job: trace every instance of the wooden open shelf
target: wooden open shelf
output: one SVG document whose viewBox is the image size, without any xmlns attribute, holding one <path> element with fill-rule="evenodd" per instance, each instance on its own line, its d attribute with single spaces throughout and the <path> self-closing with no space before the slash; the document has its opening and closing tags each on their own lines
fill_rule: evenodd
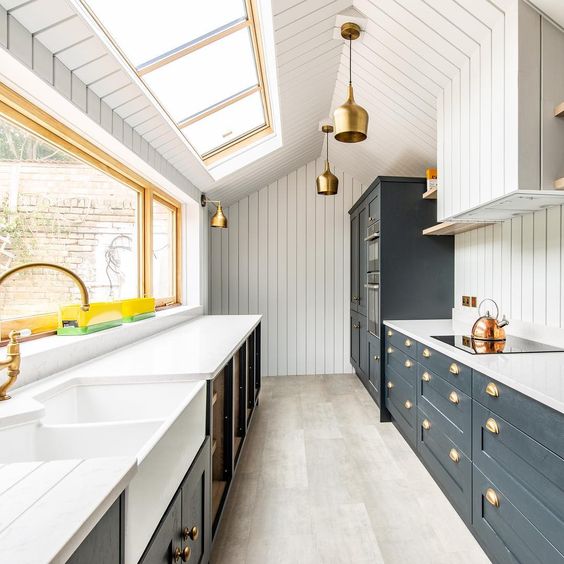
<svg viewBox="0 0 564 564">
<path fill-rule="evenodd" d="M 423 235 L 434 236 L 455 235 L 469 231 L 492 224 L 493 223 L 482 223 L 450 222 L 443 222 L 423 230 Z"/>
<path fill-rule="evenodd" d="M 218 394 L 217 391 L 214 391 L 213 394 L 212 401 L 212 405 L 213 407 L 216 403 L 218 398 Z"/>
<path fill-rule="evenodd" d="M 220 480 L 212 480 L 212 513 L 214 520 L 220 506 L 227 483 L 226 481 Z"/>
<path fill-rule="evenodd" d="M 217 446 L 217 440 L 213 438 L 211 450 L 212 456 L 213 456 L 216 450 Z"/>
<path fill-rule="evenodd" d="M 422 198 L 425 199 L 437 199 L 437 188 L 432 188 L 423 193 Z"/>
<path fill-rule="evenodd" d="M 554 113 L 555 117 L 564 117 L 564 102 L 562 102 L 556 106 L 554 110 Z"/>
</svg>

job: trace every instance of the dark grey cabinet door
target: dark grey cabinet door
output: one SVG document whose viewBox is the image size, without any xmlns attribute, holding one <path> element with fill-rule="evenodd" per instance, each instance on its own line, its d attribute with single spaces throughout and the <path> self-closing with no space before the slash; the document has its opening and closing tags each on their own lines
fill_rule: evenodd
<svg viewBox="0 0 564 564">
<path fill-rule="evenodd" d="M 177 550 L 181 552 L 183 544 L 181 524 L 181 496 L 179 491 L 169 506 L 158 527 L 150 543 L 140 561 L 140 564 L 170 564 L 175 561 L 174 555 Z M 182 561 L 179 558 L 178 562 Z"/>
<path fill-rule="evenodd" d="M 365 379 L 365 383 L 368 383 L 369 366 L 368 347 L 368 343 L 367 320 L 365 316 L 359 315 L 359 322 L 360 326 L 359 331 L 359 361 L 360 369 Z"/>
<path fill-rule="evenodd" d="M 351 217 L 350 248 L 350 257 L 351 262 L 350 267 L 351 268 L 350 275 L 350 305 L 351 311 L 357 311 L 359 296 L 359 254 L 360 250 L 359 243 L 359 213 L 355 212 Z"/>
<path fill-rule="evenodd" d="M 184 541 L 183 550 L 187 545 L 190 549 L 190 555 L 189 562 L 196 564 L 204 564 L 209 561 L 211 548 L 211 462 L 210 441 L 209 436 L 204 443 L 182 486 L 182 533 Z"/>
<path fill-rule="evenodd" d="M 373 396 L 376 402 L 379 404 L 379 393 L 381 386 L 381 375 L 380 362 L 381 348 L 380 339 L 369 333 L 368 336 L 368 363 L 369 367 L 368 372 L 368 377 L 369 383 L 374 392 Z"/>
<path fill-rule="evenodd" d="M 355 368 L 359 368 L 360 364 L 360 330 L 361 326 L 358 314 L 351 313 L 350 320 L 350 337 L 351 359 L 352 364 Z"/>
<path fill-rule="evenodd" d="M 118 498 L 73 554 L 67 562 L 67 564 L 121 564 L 123 560 L 122 523 L 122 509 L 121 498 Z"/>
<path fill-rule="evenodd" d="M 368 221 L 367 225 L 370 225 L 376 221 L 380 219 L 380 193 L 378 188 L 373 195 L 368 200 Z"/>
<path fill-rule="evenodd" d="M 358 285 L 358 301 L 357 310 L 361 315 L 366 316 L 367 314 L 367 290 L 365 287 L 367 267 L 367 243 L 363 240 L 366 236 L 368 219 L 368 208 L 365 206 L 359 210 L 359 236 L 357 245 L 359 249 Z"/>
</svg>

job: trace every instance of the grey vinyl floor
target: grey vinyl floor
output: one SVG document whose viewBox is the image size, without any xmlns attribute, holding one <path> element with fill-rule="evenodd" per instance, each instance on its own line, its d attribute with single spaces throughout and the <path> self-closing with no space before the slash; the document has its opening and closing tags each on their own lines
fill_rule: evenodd
<svg viewBox="0 0 564 564">
<path fill-rule="evenodd" d="M 490 562 L 473 537 L 418 459 L 392 424 L 380 424 L 378 409 L 355 375 L 321 375 L 265 378 L 258 408 L 245 445 L 212 555 L 212 564 L 366 564 L 370 563 L 403 564 L 482 564 Z"/>
</svg>

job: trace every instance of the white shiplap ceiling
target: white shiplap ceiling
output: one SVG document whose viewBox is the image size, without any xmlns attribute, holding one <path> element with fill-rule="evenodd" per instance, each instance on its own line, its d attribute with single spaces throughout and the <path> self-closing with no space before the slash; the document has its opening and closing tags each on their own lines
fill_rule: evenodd
<svg viewBox="0 0 564 564">
<path fill-rule="evenodd" d="M 376 175 L 423 175 L 425 167 L 436 164 L 436 97 L 443 87 L 466 63 L 503 13 L 504 7 L 519 0 L 272 0 L 272 6 L 283 146 L 265 157 L 216 182 L 211 179 L 171 125 L 107 45 L 98 38 L 92 26 L 76 12 L 72 0 L 0 0 L 1 4 L 85 83 L 196 186 L 228 204 L 258 189 L 319 156 L 323 149 L 323 135 L 319 131 L 319 122 L 344 101 L 348 76 L 348 48 L 334 33 L 336 16 L 352 5 L 367 18 L 362 40 L 353 43 L 353 81 L 356 99 L 370 114 L 369 137 L 365 142 L 349 145 L 330 141 L 331 162 L 368 184 Z M 551 0 L 537 0 L 537 4 L 547 3 Z"/>
</svg>

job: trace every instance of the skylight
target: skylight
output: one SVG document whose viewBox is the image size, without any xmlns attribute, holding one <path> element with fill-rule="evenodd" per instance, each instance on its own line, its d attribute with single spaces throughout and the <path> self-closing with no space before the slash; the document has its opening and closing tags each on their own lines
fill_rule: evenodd
<svg viewBox="0 0 564 564">
<path fill-rule="evenodd" d="M 87 0 L 88 7 L 163 107 L 204 162 L 209 165 L 231 153 L 241 146 L 272 132 L 270 110 L 258 24 L 252 0 L 207 0 L 203 2 L 192 2 L 185 0 L 162 0 L 156 5 L 135 0 Z"/>
</svg>

